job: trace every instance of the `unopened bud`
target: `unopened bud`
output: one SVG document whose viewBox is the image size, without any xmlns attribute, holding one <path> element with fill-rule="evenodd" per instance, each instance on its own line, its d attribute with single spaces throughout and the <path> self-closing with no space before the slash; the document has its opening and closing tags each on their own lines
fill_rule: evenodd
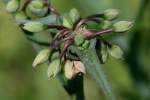
<svg viewBox="0 0 150 100">
<path fill-rule="evenodd" d="M 78 11 L 76 11 L 78 10 L 74 8 L 72 9 L 71 10 L 69 14 L 72 21 L 74 24 L 80 17 L 80 15 Z"/>
<path fill-rule="evenodd" d="M 45 49 L 41 51 L 40 51 L 36 57 L 32 65 L 33 67 L 37 67 L 36 66 L 43 63 L 47 61 L 50 55 L 50 50 L 49 49 Z"/>
<path fill-rule="evenodd" d="M 50 63 L 50 64 L 48 68 L 47 73 L 48 78 L 52 78 L 56 76 L 61 70 L 60 61 L 60 59 L 56 59 L 54 60 Z"/>
<path fill-rule="evenodd" d="M 118 10 L 114 9 L 109 9 L 105 11 L 104 12 L 104 16 L 106 20 L 113 20 L 117 18 L 119 13 Z"/>
<path fill-rule="evenodd" d="M 19 12 L 15 14 L 15 19 L 18 21 L 26 20 L 27 16 L 23 13 L 25 12 Z"/>
<path fill-rule="evenodd" d="M 40 32 L 44 30 L 44 25 L 42 23 L 38 22 L 28 22 L 24 24 L 23 29 L 24 29 L 31 32 Z"/>
<path fill-rule="evenodd" d="M 113 57 L 117 59 L 123 59 L 123 53 L 122 49 L 118 46 L 116 45 L 112 45 L 112 46 L 109 50 L 109 54 Z"/>
<path fill-rule="evenodd" d="M 116 23 L 113 25 L 113 28 L 116 33 L 117 32 L 124 32 L 130 30 L 133 26 L 133 22 L 127 21 L 120 21 Z"/>
<path fill-rule="evenodd" d="M 107 29 L 112 25 L 111 21 L 109 21 L 105 20 L 104 22 L 103 20 L 103 24 L 102 29 Z"/>
<path fill-rule="evenodd" d="M 17 12 L 16 11 L 19 7 L 19 1 L 17 0 L 12 0 L 10 1 L 9 1 L 6 7 L 6 10 L 11 13 Z"/>
<path fill-rule="evenodd" d="M 59 52 L 54 52 L 51 57 L 51 60 L 57 59 L 59 56 L 60 55 Z"/>
<path fill-rule="evenodd" d="M 80 61 L 74 61 L 74 64 L 75 70 L 74 70 L 77 75 L 77 73 L 81 73 L 85 74 L 86 72 L 84 64 Z"/>
<path fill-rule="evenodd" d="M 29 5 L 29 10 L 35 15 L 39 17 L 40 17 L 44 16 L 47 12 L 48 11 L 47 7 L 44 7 L 44 3 L 40 0 L 33 0 Z"/>
<path fill-rule="evenodd" d="M 101 43 L 100 55 L 100 59 L 102 63 L 106 63 L 107 59 L 108 61 L 109 54 L 108 50 L 108 46 L 106 45 L 102 42 Z"/>
<path fill-rule="evenodd" d="M 64 69 L 64 74 L 67 79 L 71 79 L 74 78 L 75 74 L 74 70 L 73 61 L 68 60 L 65 62 Z"/>
</svg>

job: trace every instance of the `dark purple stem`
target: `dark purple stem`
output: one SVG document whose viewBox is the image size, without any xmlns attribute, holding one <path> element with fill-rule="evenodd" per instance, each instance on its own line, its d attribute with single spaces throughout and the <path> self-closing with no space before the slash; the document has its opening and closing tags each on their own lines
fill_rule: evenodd
<svg viewBox="0 0 150 100">
<path fill-rule="evenodd" d="M 113 32 L 113 29 L 108 29 L 95 33 L 95 35 L 94 36 L 104 35 L 102 34 Z"/>
<path fill-rule="evenodd" d="M 113 29 L 107 29 L 99 32 L 95 32 L 89 31 L 87 29 L 87 31 L 83 33 L 86 39 L 96 38 L 94 37 L 99 36 L 100 36 L 107 33 L 113 32 Z"/>
<path fill-rule="evenodd" d="M 61 30 L 64 29 L 68 29 L 68 28 L 61 25 L 47 25 L 48 28 Z"/>
</svg>

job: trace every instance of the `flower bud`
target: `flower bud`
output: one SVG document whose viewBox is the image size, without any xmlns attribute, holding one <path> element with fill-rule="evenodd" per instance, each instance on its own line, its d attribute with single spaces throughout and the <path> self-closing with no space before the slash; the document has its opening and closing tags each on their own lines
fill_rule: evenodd
<svg viewBox="0 0 150 100">
<path fill-rule="evenodd" d="M 19 12 L 15 14 L 15 19 L 18 21 L 26 20 L 27 18 L 27 16 L 23 13 L 25 12 Z"/>
<path fill-rule="evenodd" d="M 76 74 L 81 73 L 85 74 L 86 73 L 84 64 L 80 61 L 74 61 L 74 65 L 75 69 L 74 71 Z"/>
<path fill-rule="evenodd" d="M 103 24 L 102 29 L 106 29 L 110 27 L 112 25 L 111 21 L 109 21 L 105 20 L 104 22 L 103 20 Z"/>
<path fill-rule="evenodd" d="M 57 59 L 59 56 L 60 55 L 59 52 L 54 52 L 51 57 L 51 60 Z"/>
<path fill-rule="evenodd" d="M 101 44 L 100 55 L 100 59 L 102 63 L 103 63 L 107 62 L 109 55 L 108 48 L 107 44 L 106 46 L 102 41 Z"/>
<path fill-rule="evenodd" d="M 10 1 L 9 1 L 6 7 L 6 10 L 11 13 L 17 12 L 16 11 L 19 7 L 19 1 L 17 0 L 12 0 Z"/>
<path fill-rule="evenodd" d="M 112 45 L 112 46 L 109 50 L 109 54 L 113 57 L 117 59 L 123 59 L 123 53 L 122 49 L 118 46 L 116 45 Z"/>
<path fill-rule="evenodd" d="M 117 18 L 119 13 L 118 10 L 114 9 L 109 9 L 104 11 L 104 16 L 106 20 L 113 20 Z"/>
<path fill-rule="evenodd" d="M 78 11 L 76 11 L 78 10 L 74 8 L 72 9 L 71 9 L 69 14 L 72 21 L 74 24 L 80 17 L 80 15 Z"/>
<path fill-rule="evenodd" d="M 75 75 L 73 63 L 73 61 L 68 60 L 65 62 L 64 69 L 64 74 L 67 79 L 73 79 Z"/>
<path fill-rule="evenodd" d="M 40 32 L 44 30 L 44 25 L 42 23 L 38 22 L 28 22 L 24 24 L 23 29 L 24 29 L 31 32 Z"/>
<path fill-rule="evenodd" d="M 68 19 L 70 18 L 65 18 L 64 16 L 63 21 L 63 26 L 67 27 L 68 28 L 72 28 L 72 22 Z"/>
<path fill-rule="evenodd" d="M 131 28 L 133 27 L 133 22 L 125 21 L 120 21 L 116 23 L 113 25 L 113 28 L 116 33 L 117 32 L 123 32 L 127 31 Z"/>
<path fill-rule="evenodd" d="M 48 78 L 52 78 L 56 76 L 61 70 L 60 61 L 60 59 L 56 59 L 54 60 L 50 63 L 48 68 L 47 73 Z"/>
<path fill-rule="evenodd" d="M 40 51 L 36 57 L 32 65 L 33 67 L 37 67 L 36 66 L 43 63 L 47 61 L 50 55 L 50 50 L 49 49 L 45 49 L 41 51 Z"/>
<path fill-rule="evenodd" d="M 40 17 L 44 16 L 47 12 L 48 11 L 47 7 L 44 7 L 44 3 L 40 0 L 33 0 L 29 5 L 29 7 L 28 7 L 31 12 L 35 15 L 39 17 Z"/>
</svg>

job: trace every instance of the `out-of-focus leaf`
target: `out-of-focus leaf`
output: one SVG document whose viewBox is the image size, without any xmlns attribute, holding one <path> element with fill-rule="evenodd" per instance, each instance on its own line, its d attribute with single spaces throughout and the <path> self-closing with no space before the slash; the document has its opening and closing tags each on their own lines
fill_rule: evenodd
<svg viewBox="0 0 150 100">
<path fill-rule="evenodd" d="M 70 47 L 71 50 L 77 53 L 78 57 L 79 56 L 81 60 L 84 64 L 86 68 L 86 69 L 89 73 L 96 81 L 98 84 L 101 89 L 102 87 L 102 89 L 106 96 L 109 100 L 116 100 L 116 99 L 113 93 L 112 92 L 110 84 L 109 84 L 107 79 L 105 75 L 101 65 L 98 57 L 96 53 L 95 46 L 95 39 L 93 40 L 91 40 L 90 46 L 88 50 L 86 50 L 82 51 L 77 48 L 73 46 Z"/>
</svg>

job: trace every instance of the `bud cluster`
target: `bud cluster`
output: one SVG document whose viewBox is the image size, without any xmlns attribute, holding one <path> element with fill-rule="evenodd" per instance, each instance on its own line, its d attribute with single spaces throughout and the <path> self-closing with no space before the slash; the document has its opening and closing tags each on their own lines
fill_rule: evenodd
<svg viewBox="0 0 150 100">
<path fill-rule="evenodd" d="M 49 34 L 52 38 L 51 42 L 49 43 L 49 47 L 40 51 L 35 59 L 33 63 L 33 67 L 35 67 L 46 62 L 48 62 L 49 66 L 47 72 L 47 74 L 49 78 L 54 77 L 59 73 L 64 73 L 64 75 L 67 79 L 71 79 L 75 77 L 77 74 L 81 73 L 85 74 L 85 72 L 86 66 L 83 65 L 80 58 L 76 55 L 70 51 L 69 46 L 73 45 L 77 47 L 81 50 L 85 50 L 89 48 L 90 40 L 91 39 L 95 38 L 97 42 L 99 45 L 100 49 L 97 49 L 99 57 L 100 57 L 102 63 L 105 63 L 107 61 L 109 54 L 113 57 L 118 59 L 122 58 L 123 54 L 121 48 L 108 42 L 107 40 L 103 40 L 103 35 L 114 32 L 115 33 L 120 33 L 128 31 L 133 25 L 133 23 L 128 21 L 123 21 L 115 22 L 114 24 L 114 20 L 118 17 L 119 13 L 118 10 L 114 9 L 110 9 L 106 10 L 102 13 L 89 16 L 82 18 L 79 13 L 76 9 L 73 9 L 68 13 L 60 15 L 50 4 L 47 0 L 25 0 L 22 4 L 21 0 L 10 0 L 7 4 L 6 10 L 13 15 L 19 25 L 25 32 L 32 33 L 33 37 L 36 34 L 44 33 L 45 32 L 49 32 Z M 97 24 L 97 25 L 102 27 L 98 30 L 94 29 L 91 29 L 89 25 L 90 23 L 88 22 L 93 22 Z M 35 42 L 34 38 L 31 39 Z"/>
</svg>

